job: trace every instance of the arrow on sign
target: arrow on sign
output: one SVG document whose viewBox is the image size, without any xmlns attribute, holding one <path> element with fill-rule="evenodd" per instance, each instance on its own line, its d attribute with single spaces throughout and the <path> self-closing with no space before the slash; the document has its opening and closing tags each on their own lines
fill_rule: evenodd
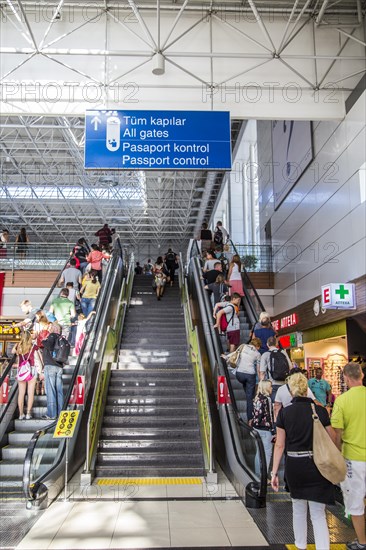
<svg viewBox="0 0 366 550">
<path fill-rule="evenodd" d="M 98 124 L 101 123 L 101 119 L 97 116 L 94 116 L 92 120 L 91 119 L 91 124 L 94 124 L 94 131 L 97 131 L 98 129 Z"/>
</svg>

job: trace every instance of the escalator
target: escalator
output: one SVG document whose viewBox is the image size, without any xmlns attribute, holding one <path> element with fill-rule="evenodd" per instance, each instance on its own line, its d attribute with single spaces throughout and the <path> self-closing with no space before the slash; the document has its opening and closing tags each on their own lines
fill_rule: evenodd
<svg viewBox="0 0 366 550">
<path fill-rule="evenodd" d="M 85 441 L 86 417 L 83 412 L 90 404 L 95 382 L 95 374 L 102 359 L 106 341 L 106 327 L 110 327 L 117 316 L 124 272 L 124 264 L 119 253 L 115 251 L 108 266 L 102 287 L 96 303 L 96 314 L 93 318 L 91 327 L 85 339 L 79 356 L 74 360 L 75 364 L 70 372 L 65 375 L 70 377 L 68 382 L 63 406 L 64 410 L 79 410 L 80 414 L 74 437 L 70 441 L 68 454 L 69 466 L 68 477 L 73 475 L 80 466 L 85 458 L 85 445 L 79 443 Z M 26 500 L 27 508 L 45 508 L 55 499 L 65 485 L 66 439 L 53 439 L 56 421 L 48 421 L 47 426 L 43 426 L 32 434 L 25 456 L 22 480 L 23 496 Z M 84 404 L 76 405 L 75 394 L 76 384 L 84 381 Z"/>
<path fill-rule="evenodd" d="M 0 496 L 2 500 L 20 501 L 23 497 L 23 468 L 27 447 L 35 431 L 41 429 L 47 425 L 50 421 L 40 419 L 46 412 L 46 395 L 34 395 L 33 419 L 27 420 L 19 420 L 16 416 L 18 388 L 16 377 L 17 372 L 16 361 L 16 354 L 11 359 L 0 379 L 0 388 L 5 380 L 10 386 L 8 403 L 2 406 L 0 414 L 0 439 L 2 443 L 0 467 Z M 68 364 L 64 366 L 63 377 L 64 394 L 66 392 L 75 364 L 75 358 L 70 357 Z M 54 292 L 66 264 L 59 273 L 47 295 L 39 309 L 45 309 L 54 296 Z M 47 460 L 52 461 L 51 457 L 54 449 L 50 448 L 47 453 Z M 28 400 L 25 396 L 25 406 Z"/>
<path fill-rule="evenodd" d="M 222 348 L 219 336 L 213 328 L 211 306 L 200 279 L 201 264 L 198 252 L 192 242 L 189 264 L 188 278 L 193 307 L 197 307 L 196 322 L 200 328 L 201 346 L 205 345 L 210 357 L 209 369 L 205 374 L 211 378 L 215 400 L 217 400 L 216 375 L 225 376 L 229 395 L 228 403 L 219 405 L 219 421 L 222 437 L 222 446 L 218 435 L 216 450 L 218 460 L 224 472 L 233 483 L 238 493 L 242 496 L 251 515 L 270 545 L 288 543 L 293 540 L 291 499 L 284 487 L 283 475 L 280 476 L 281 488 L 277 494 L 267 485 L 267 475 L 263 447 L 255 431 L 246 424 L 244 411 L 246 404 L 243 390 L 230 373 L 225 361 L 220 358 Z M 327 520 L 330 527 L 331 543 L 337 543 L 352 539 L 354 534 L 350 520 L 345 518 L 343 505 L 327 506 Z M 264 308 L 259 296 L 246 271 L 242 273 L 244 296 L 242 300 L 242 308 L 250 326 L 254 325 Z M 313 533 L 309 524 L 308 535 L 308 543 L 314 543 Z M 242 333 L 242 341 L 248 341 L 246 332 Z"/>
</svg>

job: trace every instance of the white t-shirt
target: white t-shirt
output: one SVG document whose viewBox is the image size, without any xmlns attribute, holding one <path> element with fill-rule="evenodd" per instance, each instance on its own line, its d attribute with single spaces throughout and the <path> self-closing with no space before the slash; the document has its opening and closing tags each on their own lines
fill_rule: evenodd
<svg viewBox="0 0 366 550">
<path fill-rule="evenodd" d="M 233 264 L 232 273 L 231 271 L 230 280 L 236 281 L 234 280 L 241 280 L 241 274 L 239 270 L 239 268 L 237 264 Z"/>
<path fill-rule="evenodd" d="M 211 260 L 206 260 L 204 266 L 204 271 L 208 271 L 213 270 L 216 263 L 220 263 L 220 261 L 216 259 L 209 259 Z"/>
<path fill-rule="evenodd" d="M 283 384 L 278 390 L 276 394 L 275 401 L 281 403 L 283 408 L 284 408 L 290 405 L 293 398 L 288 388 L 287 384 Z M 315 397 L 312 391 L 308 387 L 307 396 L 308 397 L 314 400 L 316 398 Z"/>
</svg>

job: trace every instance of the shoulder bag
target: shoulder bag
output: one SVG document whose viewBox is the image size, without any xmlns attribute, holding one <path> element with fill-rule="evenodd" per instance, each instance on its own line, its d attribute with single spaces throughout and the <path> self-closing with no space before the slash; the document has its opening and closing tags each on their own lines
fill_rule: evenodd
<svg viewBox="0 0 366 550">
<path fill-rule="evenodd" d="M 315 464 L 322 476 L 332 483 L 337 484 L 344 481 L 347 472 L 346 463 L 341 453 L 331 439 L 316 413 L 315 405 L 311 403 L 313 423 L 313 458 Z"/>
</svg>

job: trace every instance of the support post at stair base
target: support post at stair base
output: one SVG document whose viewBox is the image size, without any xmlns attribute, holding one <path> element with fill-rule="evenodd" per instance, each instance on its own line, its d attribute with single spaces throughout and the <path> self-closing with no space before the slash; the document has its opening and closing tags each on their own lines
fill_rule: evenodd
<svg viewBox="0 0 366 550">
<path fill-rule="evenodd" d="M 206 483 L 210 483 L 217 484 L 218 480 L 218 474 L 215 472 L 208 472 L 206 475 Z"/>
</svg>

